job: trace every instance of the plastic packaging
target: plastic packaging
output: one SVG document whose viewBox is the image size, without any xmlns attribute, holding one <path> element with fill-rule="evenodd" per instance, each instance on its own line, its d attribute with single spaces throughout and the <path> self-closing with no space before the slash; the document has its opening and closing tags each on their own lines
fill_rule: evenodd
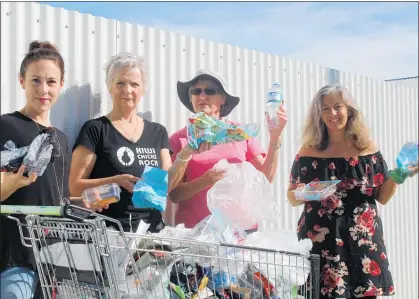
<svg viewBox="0 0 419 299">
<path fill-rule="evenodd" d="M 408 169 L 410 167 L 418 166 L 419 146 L 418 142 L 408 142 L 403 146 L 398 155 L 396 161 L 398 168 Z"/>
<path fill-rule="evenodd" d="M 332 195 L 337 191 L 337 185 L 342 181 L 338 180 L 332 180 L 330 181 L 320 181 L 312 182 L 296 189 L 293 191 L 297 199 L 298 198 L 303 199 L 307 201 L 319 201 Z"/>
<path fill-rule="evenodd" d="M 194 149 L 198 149 L 199 145 L 204 142 L 208 142 L 214 145 L 246 140 L 256 136 L 259 132 L 259 125 L 254 123 L 253 124 L 233 125 L 206 115 L 203 111 L 194 115 L 188 119 L 187 132 L 187 137 L 189 146 Z"/>
<path fill-rule="evenodd" d="M 1 162 L 1 169 L 7 171 L 13 171 L 13 172 L 17 171 L 20 166 L 22 163 L 24 158 L 28 151 L 29 147 L 29 146 L 24 147 L 20 148 L 16 148 L 16 145 L 10 140 L 4 144 L 4 146 L 5 150 L 1 151 L 1 156 L 0 154 Z"/>
<path fill-rule="evenodd" d="M 274 82 L 271 87 L 268 91 L 266 103 L 265 110 L 267 117 L 267 125 L 269 129 L 275 128 L 279 126 L 278 120 L 277 113 L 279 109 L 283 102 L 283 93 L 278 82 Z"/>
<path fill-rule="evenodd" d="M 245 254 L 245 258 L 252 261 L 252 264 L 263 274 L 270 274 L 265 277 L 276 286 L 282 285 L 283 287 L 287 285 L 291 291 L 291 286 L 296 286 L 303 285 L 306 281 L 310 272 L 311 264 L 309 258 L 304 258 L 300 256 L 290 256 L 284 259 L 279 255 L 275 253 L 258 254 L 255 252 Z M 268 249 L 298 253 L 308 256 L 313 245 L 310 239 L 306 239 L 299 241 L 294 231 L 280 230 L 267 232 L 257 232 L 249 235 L 246 240 L 246 246 L 263 248 Z M 288 281 L 283 281 L 285 277 Z M 279 260 L 282 262 L 278 265 Z"/>
<path fill-rule="evenodd" d="M 272 187 L 263 173 L 259 171 L 251 164 L 247 162 L 230 164 L 227 160 L 220 160 L 213 168 L 227 170 L 226 176 L 214 184 L 214 185 L 207 193 L 207 205 L 212 214 L 218 210 L 223 218 L 231 222 L 236 222 L 239 227 L 245 230 L 256 227 L 260 222 L 265 221 L 275 225 L 279 220 L 277 203 L 273 196 Z"/>
<path fill-rule="evenodd" d="M 419 156 L 418 149 L 419 145 L 418 142 L 408 142 L 403 146 L 398 155 L 396 159 L 397 167 L 396 169 L 390 170 L 389 175 L 396 183 L 400 184 L 404 182 L 408 176 L 409 176 L 415 171 L 412 169 L 418 166 L 418 154 Z"/>
<path fill-rule="evenodd" d="M 102 205 L 111 204 L 120 201 L 120 197 L 121 189 L 117 184 L 113 183 L 111 184 L 107 184 L 92 188 L 87 189 L 82 192 L 82 197 L 86 202 Z"/>
<path fill-rule="evenodd" d="M 158 210 L 162 212 L 165 211 L 167 203 L 168 183 L 168 172 L 162 169 L 149 166 L 145 166 L 143 174 L 140 180 L 138 180 L 134 187 L 134 190 L 132 200 L 133 203 L 136 208 L 153 208 Z"/>
</svg>

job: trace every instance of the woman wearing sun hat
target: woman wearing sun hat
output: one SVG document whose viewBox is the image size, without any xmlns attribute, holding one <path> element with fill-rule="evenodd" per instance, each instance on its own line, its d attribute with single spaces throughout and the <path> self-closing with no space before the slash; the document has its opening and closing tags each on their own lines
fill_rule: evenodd
<svg viewBox="0 0 419 299">
<path fill-rule="evenodd" d="M 277 114 L 279 122 L 278 128 L 269 131 L 270 141 L 267 153 L 261 148 L 256 139 L 212 146 L 206 143 L 201 145 L 197 153 L 193 155 L 186 168 L 184 179 L 170 192 L 170 199 L 179 206 L 175 217 L 175 224 L 185 223 L 185 227 L 190 228 L 210 214 L 207 205 L 206 195 L 211 186 L 225 175 L 223 171 L 216 171 L 212 169 L 215 164 L 222 159 L 226 159 L 231 163 L 250 162 L 255 168 L 264 173 L 268 180 L 272 182 L 276 174 L 278 162 L 278 153 L 281 146 L 280 138 L 287 121 L 286 109 L 282 106 Z M 203 69 L 198 71 L 190 81 L 177 83 L 177 90 L 180 101 L 193 113 L 205 112 L 206 115 L 234 124 L 236 123 L 223 119 L 240 103 L 240 98 L 229 92 L 225 79 L 215 71 Z M 172 151 L 172 159 L 176 159 L 179 152 L 187 143 L 186 126 L 172 135 L 169 140 Z"/>
</svg>

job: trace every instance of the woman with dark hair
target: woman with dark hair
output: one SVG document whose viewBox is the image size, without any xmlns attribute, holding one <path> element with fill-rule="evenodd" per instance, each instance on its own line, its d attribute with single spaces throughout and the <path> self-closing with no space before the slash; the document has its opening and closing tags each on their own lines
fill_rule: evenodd
<svg viewBox="0 0 419 299">
<path fill-rule="evenodd" d="M 1 172 L 1 205 L 23 205 L 56 206 L 66 201 L 69 196 L 68 180 L 69 160 L 67 153 L 68 142 L 65 134 L 53 126 L 50 121 L 49 115 L 51 108 L 58 100 L 64 83 L 64 62 L 57 48 L 49 42 L 33 41 L 29 47 L 29 51 L 22 61 L 19 74 L 19 82 L 25 92 L 26 104 L 20 111 L 1 115 L 0 119 L 1 135 L 0 140 L 1 150 L 5 150 L 5 144 L 11 140 L 17 148 L 28 146 L 39 134 L 48 133 L 53 144 L 53 155 L 42 176 L 37 177 L 36 172 L 26 176 L 27 171 L 23 165 L 18 169 Z M 0 268 L 1 274 L 1 299 L 25 299 L 33 297 L 38 279 L 35 270 L 32 249 L 23 246 L 17 224 L 4 216 L 0 216 L 1 244 Z"/>
</svg>

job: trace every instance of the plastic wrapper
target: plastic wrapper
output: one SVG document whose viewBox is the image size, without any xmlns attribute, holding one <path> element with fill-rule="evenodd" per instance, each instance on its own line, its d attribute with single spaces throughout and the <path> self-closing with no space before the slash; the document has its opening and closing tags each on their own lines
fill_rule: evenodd
<svg viewBox="0 0 419 299">
<path fill-rule="evenodd" d="M 418 142 L 407 142 L 402 148 L 398 154 L 396 160 L 397 166 L 394 170 L 390 170 L 389 173 L 390 176 L 396 183 L 401 184 L 410 176 L 414 173 L 415 170 L 418 166 L 419 146 Z"/>
<path fill-rule="evenodd" d="M 260 223 L 264 222 L 272 224 L 275 228 L 279 220 L 278 206 L 277 202 L 274 198 L 271 185 L 263 173 L 257 170 L 254 166 L 247 162 L 230 164 L 227 160 L 221 160 L 213 167 L 218 170 L 227 170 L 226 176 L 217 182 L 209 190 L 207 194 L 207 205 L 212 214 L 217 209 L 223 218 L 237 223 L 239 227 L 245 230 L 256 227 Z"/>
<path fill-rule="evenodd" d="M 203 112 L 194 115 L 188 119 L 187 132 L 188 143 L 191 148 L 198 149 L 199 145 L 205 141 L 214 145 L 246 140 L 256 136 L 259 132 L 259 124 L 250 124 L 236 125 L 230 124 L 212 117 L 208 116 Z"/>
<path fill-rule="evenodd" d="M 4 144 L 4 146 L 5 150 L 1 151 L 1 169 L 3 170 L 15 172 L 18 170 L 22 163 L 24 158 L 28 152 L 29 146 L 18 148 L 16 148 L 16 145 L 10 140 Z"/>
<path fill-rule="evenodd" d="M 247 259 L 252 260 L 254 266 L 256 266 L 261 273 L 267 274 L 266 278 L 278 287 L 288 285 L 290 290 L 292 286 L 299 286 L 305 284 L 311 269 L 311 265 L 310 261 L 307 257 L 297 256 L 288 256 L 284 257 L 275 253 L 266 252 L 262 253 L 250 252 L 252 253 L 246 253 Z M 257 232 L 252 234 L 247 237 L 246 242 L 247 246 L 271 249 L 278 251 L 285 251 L 302 254 L 308 256 L 312 247 L 312 243 L 310 239 L 298 240 L 294 231 L 282 231 Z M 276 276 L 277 281 L 274 281 L 275 277 L 270 276 Z"/>
<path fill-rule="evenodd" d="M 197 264 L 194 265 L 183 261 L 177 261 L 172 267 L 170 274 L 170 281 L 181 288 L 184 294 L 190 295 L 191 294 L 195 294 L 199 292 L 199 288 L 201 283 L 201 281 L 204 277 L 204 271 L 202 267 Z"/>
<path fill-rule="evenodd" d="M 165 170 L 149 166 L 145 166 L 143 174 L 141 178 L 134 186 L 134 190 L 132 199 L 133 203 L 136 208 L 153 208 L 158 210 L 162 212 L 165 211 L 167 203 L 168 183 L 168 174 Z"/>
<path fill-rule="evenodd" d="M 1 170 L 16 172 L 21 165 L 25 165 L 25 173 L 30 174 L 35 173 L 39 176 L 42 176 L 48 164 L 51 160 L 51 157 L 54 147 L 50 140 L 48 133 L 38 135 L 28 147 L 16 148 L 15 144 L 11 141 L 9 141 L 3 146 L 7 149 L 1 152 Z"/>
<path fill-rule="evenodd" d="M 403 146 L 398 155 L 396 159 L 397 167 L 399 168 L 408 169 L 409 167 L 413 167 L 418 166 L 419 151 L 419 146 L 418 142 L 408 142 Z"/>
<path fill-rule="evenodd" d="M 38 176 L 42 176 L 48 164 L 51 160 L 52 150 L 53 152 L 53 145 L 50 143 L 49 136 L 47 133 L 39 135 L 34 139 L 30 145 L 27 153 L 23 160 L 22 165 L 26 166 L 25 167 L 25 171 L 30 175 L 35 172 Z"/>
<path fill-rule="evenodd" d="M 332 180 L 330 181 L 315 181 L 298 188 L 293 191 L 297 199 L 298 198 L 303 199 L 306 201 L 319 201 L 328 197 L 329 197 L 335 193 L 338 185 L 342 181 L 338 180 Z"/>
</svg>

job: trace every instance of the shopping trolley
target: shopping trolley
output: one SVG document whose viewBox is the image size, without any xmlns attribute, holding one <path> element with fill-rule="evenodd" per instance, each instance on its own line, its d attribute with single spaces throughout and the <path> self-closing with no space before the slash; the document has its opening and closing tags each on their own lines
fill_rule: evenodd
<svg viewBox="0 0 419 299">
<path fill-rule="evenodd" d="M 17 222 L 23 245 L 32 248 L 44 298 L 53 299 L 63 298 L 92 299 L 132 299 L 136 298 L 157 299 L 193 298 L 254 299 L 274 298 L 289 299 L 317 299 L 319 295 L 320 259 L 319 255 L 310 255 L 238 245 L 201 241 L 180 236 L 128 233 L 123 231 L 122 226 L 115 220 L 74 205 L 68 205 L 60 207 L 30 207 L 1 205 L 0 212 Z M 113 222 L 118 229 L 109 229 L 104 221 Z M 21 221 L 12 214 L 26 214 L 25 221 Z"/>
</svg>

